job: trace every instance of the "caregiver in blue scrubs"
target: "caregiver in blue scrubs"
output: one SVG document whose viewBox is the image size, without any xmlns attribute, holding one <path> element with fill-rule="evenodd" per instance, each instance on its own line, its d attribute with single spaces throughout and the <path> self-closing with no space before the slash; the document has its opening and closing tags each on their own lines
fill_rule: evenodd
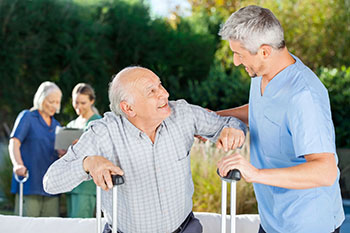
<svg viewBox="0 0 350 233">
<path fill-rule="evenodd" d="M 48 168 L 54 161 L 58 159 L 58 155 L 54 148 L 56 126 L 60 125 L 58 121 L 53 117 L 55 113 L 59 113 L 62 94 L 58 86 L 52 82 L 46 81 L 41 84 L 34 96 L 33 107 L 29 110 L 25 110 L 20 113 L 17 118 L 13 129 L 10 136 L 9 147 L 9 152 L 13 167 L 13 172 L 19 176 L 25 176 L 29 173 L 29 179 L 24 183 L 23 190 L 23 215 L 33 217 L 59 216 L 59 199 L 57 195 L 50 195 L 43 190 L 42 179 Z M 15 213 L 18 214 L 18 202 L 19 184 L 13 176 L 12 183 L 11 192 L 16 194 L 16 198 Z"/>
<path fill-rule="evenodd" d="M 250 91 L 249 104 L 237 108 L 220 111 L 219 114 L 226 116 L 235 116 L 249 124 L 251 141 L 250 148 L 250 162 L 237 153 L 223 158 L 218 164 L 221 175 L 225 175 L 230 169 L 236 168 L 240 170 L 245 181 L 253 183 L 256 196 L 261 223 L 259 233 L 317 233 L 325 233 L 338 232 L 344 218 L 339 183 L 338 159 L 335 146 L 335 134 L 331 114 L 328 92 L 316 75 L 295 56 L 289 53 L 285 44 L 283 30 L 279 22 L 270 10 L 256 6 L 248 6 L 232 14 L 222 27 L 219 33 L 223 39 L 228 40 L 230 47 L 233 52 L 233 62 L 235 66 L 243 65 L 252 78 Z"/>
</svg>

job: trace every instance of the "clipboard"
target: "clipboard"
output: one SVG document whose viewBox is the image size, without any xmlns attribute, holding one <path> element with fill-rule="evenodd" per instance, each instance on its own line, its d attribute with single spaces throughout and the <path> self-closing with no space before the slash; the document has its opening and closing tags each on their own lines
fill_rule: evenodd
<svg viewBox="0 0 350 233">
<path fill-rule="evenodd" d="M 72 145 L 72 142 L 75 140 L 80 138 L 84 131 L 84 129 L 74 128 L 60 127 L 56 127 L 55 136 L 55 150 L 62 149 L 67 150 L 70 145 Z"/>
</svg>

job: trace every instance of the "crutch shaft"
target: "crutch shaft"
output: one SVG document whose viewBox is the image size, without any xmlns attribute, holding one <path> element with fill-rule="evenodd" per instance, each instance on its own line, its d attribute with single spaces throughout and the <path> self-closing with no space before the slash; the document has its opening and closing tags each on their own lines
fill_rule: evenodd
<svg viewBox="0 0 350 233">
<path fill-rule="evenodd" d="M 226 215 L 227 197 L 227 184 L 223 179 L 222 182 L 222 190 L 221 195 L 222 193 L 221 202 L 222 202 L 221 205 L 221 233 L 226 233 Z"/>
<path fill-rule="evenodd" d="M 231 183 L 231 187 L 230 204 L 230 221 L 231 225 L 230 230 L 231 228 L 231 233 L 235 233 L 236 231 L 236 217 L 235 219 L 236 213 L 236 181 L 232 181 Z"/>
<path fill-rule="evenodd" d="M 27 169 L 25 177 L 22 179 L 20 179 L 18 175 L 15 173 L 14 172 L 14 176 L 15 180 L 19 183 L 19 216 L 23 216 L 23 184 L 28 180 L 29 176 L 29 172 Z"/>
<path fill-rule="evenodd" d="M 19 216 L 23 217 L 21 216 L 23 216 L 23 183 L 20 183 L 20 188 L 19 203 Z"/>
<path fill-rule="evenodd" d="M 112 226 L 113 230 L 112 228 L 112 233 L 117 233 L 117 228 L 118 230 L 117 225 L 117 194 L 118 194 L 117 190 L 117 186 L 116 184 L 113 188 L 113 215 Z"/>
<path fill-rule="evenodd" d="M 217 173 L 220 177 L 222 181 L 222 190 L 221 203 L 222 201 L 221 207 L 222 211 L 221 212 L 221 233 L 226 233 L 226 217 L 227 195 L 227 183 L 231 184 L 230 205 L 230 233 L 235 233 L 236 219 L 236 181 L 238 181 L 241 179 L 241 175 L 240 171 L 236 169 L 230 170 L 226 176 L 222 178 L 219 172 L 219 169 L 217 169 Z"/>
<path fill-rule="evenodd" d="M 97 233 L 101 233 L 102 232 L 101 219 L 101 188 L 97 186 L 96 187 L 96 211 L 97 227 Z"/>
</svg>

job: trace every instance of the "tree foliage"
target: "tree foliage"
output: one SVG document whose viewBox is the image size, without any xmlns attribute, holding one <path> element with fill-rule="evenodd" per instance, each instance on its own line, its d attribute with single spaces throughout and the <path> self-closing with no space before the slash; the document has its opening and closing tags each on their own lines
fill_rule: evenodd
<svg viewBox="0 0 350 233">
<path fill-rule="evenodd" d="M 327 88 L 329 93 L 332 111 L 332 116 L 335 127 L 336 135 L 336 141 L 338 147 L 350 147 L 350 110 L 349 106 L 350 100 L 350 67 L 343 66 L 338 69 L 332 68 L 334 69 L 323 68 L 320 70 L 320 74 L 319 76 L 321 80 Z"/>
<path fill-rule="evenodd" d="M 192 6 L 193 15 L 205 15 L 210 18 L 214 17 L 224 19 L 217 23 L 222 24 L 231 14 L 242 7 L 253 4 L 268 8 L 274 13 L 281 23 L 285 33 L 286 44 L 290 51 L 303 59 L 304 63 L 314 70 L 321 67 L 339 67 L 343 65 L 349 66 L 350 64 L 350 2 L 349 0 L 300 0 L 282 1 L 276 0 L 272 1 L 268 0 L 218 0 L 187 0 Z M 223 42 L 217 52 L 217 56 L 223 59 L 222 61 L 226 63 L 226 67 L 230 67 L 231 54 L 224 42 Z M 214 19 L 209 22 L 215 22 Z M 213 28 L 213 25 L 207 26 Z M 217 31 L 213 33 L 217 34 Z"/>
<path fill-rule="evenodd" d="M 221 41 L 217 34 L 222 23 L 234 12 L 243 7 L 253 4 L 268 8 L 273 12 L 280 21 L 285 33 L 286 44 L 290 51 L 302 59 L 304 63 L 320 75 L 321 79 L 329 90 L 333 119 L 335 125 L 338 147 L 350 147 L 349 134 L 350 130 L 349 126 L 350 118 L 349 108 L 347 106 L 350 101 L 349 97 L 350 85 L 348 81 L 348 67 L 350 67 L 350 0 L 303 0 L 282 1 L 250 0 L 188 0 L 192 7 L 192 21 L 196 22 L 195 30 L 206 32 L 216 36 L 217 48 L 215 55 L 215 60 L 207 80 L 190 82 L 191 98 L 194 102 L 213 109 L 222 109 L 237 106 L 248 102 L 249 78 L 241 67 L 234 67 L 232 60 L 232 54 L 227 41 Z"/>
<path fill-rule="evenodd" d="M 234 69 L 226 71 L 222 64 L 217 61 L 216 60 L 211 69 L 207 79 L 203 81 L 194 80 L 189 82 L 190 98 L 193 103 L 197 103 L 204 107 L 208 108 L 212 110 L 219 110 L 236 107 L 248 103 L 249 96 L 250 78 L 244 69 Z"/>
<path fill-rule="evenodd" d="M 0 99 L 0 119 L 11 125 L 20 110 L 31 107 L 34 93 L 41 82 L 48 80 L 56 82 L 63 91 L 62 112 L 57 117 L 63 124 L 75 117 L 70 101 L 71 90 L 77 82 L 89 82 L 95 89 L 97 96 L 96 106 L 102 113 L 109 110 L 107 92 L 111 76 L 127 66 L 138 65 L 150 68 L 158 75 L 169 92 L 171 99 L 186 98 L 189 102 L 201 105 L 215 110 L 237 106 L 248 101 L 249 84 L 250 79 L 243 69 L 234 67 L 232 60 L 232 53 L 226 41 L 222 41 L 217 34 L 221 24 L 235 11 L 244 6 L 254 4 L 269 8 L 281 22 L 285 30 L 285 35 L 288 48 L 315 71 L 319 70 L 326 78 L 322 79 L 330 90 L 333 115 L 337 133 L 338 145 L 349 145 L 349 141 L 344 140 L 349 130 L 343 122 L 347 120 L 348 114 L 340 97 L 341 90 L 332 91 L 334 87 L 343 86 L 346 91 L 348 83 L 339 85 L 348 72 L 338 68 L 343 65 L 350 68 L 350 25 L 350 0 L 295 0 L 289 1 L 245 0 L 241 1 L 188 0 L 191 4 L 193 13 L 190 17 L 178 18 L 174 21 L 160 18 L 151 18 L 148 7 L 139 0 L 74 0 L 0 0 Z M 337 68 L 334 76 L 331 68 Z"/>
<path fill-rule="evenodd" d="M 16 114 L 21 110 L 32 106 L 32 99 L 37 88 L 42 81 L 49 80 L 56 82 L 63 91 L 63 114 L 56 116 L 63 124 L 74 116 L 70 101 L 71 90 L 77 82 L 86 82 L 91 84 L 95 89 L 97 96 L 97 108 L 102 112 L 108 111 L 108 102 L 107 91 L 111 76 L 127 66 L 136 65 L 148 67 L 158 74 L 173 98 L 187 98 L 189 94 L 187 86 L 188 80 L 201 80 L 207 76 L 212 62 L 215 50 L 214 36 L 204 35 L 198 32 L 194 32 L 186 22 L 181 22 L 175 31 L 164 19 L 151 19 L 148 8 L 139 1 L 126 2 L 121 0 L 107 1 L 101 1 L 85 5 L 69 0 L 34 0 L 30 1 L 8 0 L 1 0 L 0 5 L 0 61 L 0 85 L 3 87 L 0 94 L 0 119 L 12 122 Z"/>
</svg>

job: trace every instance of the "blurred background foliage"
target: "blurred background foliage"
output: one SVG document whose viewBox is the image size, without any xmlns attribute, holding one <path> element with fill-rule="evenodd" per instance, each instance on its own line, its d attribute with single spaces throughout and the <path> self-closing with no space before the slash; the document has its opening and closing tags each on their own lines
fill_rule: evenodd
<svg viewBox="0 0 350 233">
<path fill-rule="evenodd" d="M 213 34 L 217 34 L 218 29 L 217 25 L 223 22 L 235 11 L 245 6 L 253 4 L 268 8 L 274 13 L 281 23 L 285 33 L 286 44 L 290 51 L 302 59 L 304 63 L 314 70 L 320 67 L 339 67 L 343 65 L 350 66 L 350 1 L 346 0 L 273 0 L 275 1 L 267 0 L 187 0 L 191 3 L 193 14 L 201 17 L 207 19 L 208 25 L 208 30 Z M 225 42 L 222 42 L 217 53 L 226 66 L 224 67 L 232 67 L 231 56 L 231 52 Z"/>
<path fill-rule="evenodd" d="M 97 107 L 102 113 L 108 110 L 108 104 L 107 91 L 111 76 L 126 66 L 137 65 L 148 67 L 157 73 L 174 98 L 184 98 L 188 96 L 187 82 L 191 80 L 202 80 L 207 77 L 215 52 L 214 36 L 194 32 L 186 22 L 180 22 L 175 30 L 165 19 L 151 19 L 148 7 L 137 1 L 129 2 L 119 0 L 113 1 L 98 1 L 94 4 L 83 5 L 67 0 L 37 0 L 29 1 L 1 0 L 0 5 L 0 61 L 0 77 L 2 89 L 0 95 L 1 119 L 6 121 L 13 122 L 16 115 L 22 108 L 31 108 L 33 95 L 40 83 L 46 80 L 51 80 L 57 83 L 63 92 L 63 114 L 56 116 L 63 124 L 74 117 L 70 101 L 71 91 L 75 84 L 82 81 L 92 84 L 97 94 Z"/>
<path fill-rule="evenodd" d="M 319 72 L 321 81 L 328 87 L 328 91 L 330 96 L 330 100 L 332 108 L 332 115 L 333 121 L 335 125 L 335 129 L 337 137 L 337 143 L 339 147 L 350 147 L 350 139 L 349 135 L 350 129 L 350 74 L 350 67 L 341 66 L 343 67 L 330 69 L 328 68 L 321 68 Z"/>
<path fill-rule="evenodd" d="M 188 0 L 192 8 L 190 15 L 181 17 L 176 8 L 169 17 L 152 17 L 146 1 L 140 0 L 98 0 L 93 1 L 73 0 L 0 0 L 0 86 L 0 119 L 11 127 L 17 114 L 23 109 L 31 107 L 34 93 L 41 82 L 48 80 L 56 82 L 63 91 L 62 113 L 55 117 L 63 124 L 75 117 L 71 102 L 70 92 L 77 82 L 87 82 L 93 86 L 97 94 L 96 106 L 101 113 L 109 110 L 107 92 L 111 76 L 127 66 L 138 65 L 150 68 L 159 76 L 173 99 L 184 98 L 193 103 L 215 110 L 238 106 L 248 101 L 250 78 L 242 68 L 233 67 L 232 54 L 226 41 L 222 41 L 217 34 L 220 26 L 230 14 L 241 7 L 251 4 L 255 4 L 270 8 L 281 22 L 285 30 L 286 43 L 291 52 L 298 56 L 320 76 L 327 87 L 332 90 L 331 84 L 347 90 L 350 88 L 348 77 L 350 62 L 350 0 L 294 0 L 290 1 L 240 0 Z M 349 95 L 340 95 L 338 90 L 330 93 L 337 135 L 337 145 L 341 147 L 350 147 L 349 115 L 343 103 L 350 103 Z"/>
<path fill-rule="evenodd" d="M 192 7 L 190 15 L 183 16 L 175 9 L 169 17 L 153 17 L 145 0 L 0 0 L 0 123 L 11 128 L 18 113 L 23 109 L 30 109 L 35 91 L 40 83 L 47 80 L 55 81 L 63 91 L 62 112 L 55 117 L 63 124 L 76 117 L 71 104 L 71 89 L 79 82 L 89 82 L 95 89 L 97 96 L 96 106 L 101 113 L 109 110 L 108 91 L 108 84 L 111 80 L 111 76 L 127 66 L 138 65 L 150 68 L 159 76 L 170 95 L 170 99 L 184 98 L 188 101 L 214 110 L 229 108 L 248 103 L 250 78 L 242 67 L 233 67 L 232 54 L 226 41 L 222 41 L 217 34 L 221 24 L 226 20 L 231 13 L 246 5 L 254 4 L 269 8 L 277 17 L 284 28 L 287 47 L 307 65 L 316 72 L 329 91 L 338 147 L 350 147 L 350 0 L 191 0 L 187 0 Z M 196 211 L 209 211 L 218 212 L 219 189 L 220 183 L 215 172 L 215 163 L 218 159 L 215 148 L 196 143 L 192 153 L 193 158 L 192 167 L 196 190 L 194 198 Z M 256 213 L 256 204 L 251 185 L 241 182 L 238 194 L 242 203 L 238 205 L 238 213 Z M 0 186 L 9 200 L 13 197 L 8 193 L 11 168 L 7 155 L 1 167 Z"/>
</svg>

